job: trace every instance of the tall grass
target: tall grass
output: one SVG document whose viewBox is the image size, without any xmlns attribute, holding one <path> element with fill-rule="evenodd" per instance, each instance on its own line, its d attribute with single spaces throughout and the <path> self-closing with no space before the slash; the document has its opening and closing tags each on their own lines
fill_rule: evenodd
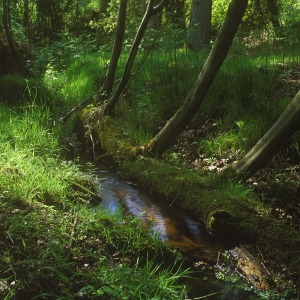
<svg viewBox="0 0 300 300">
<path fill-rule="evenodd" d="M 187 276 L 189 272 L 181 270 L 181 262 L 175 259 L 172 264 L 163 260 L 163 256 L 181 258 L 168 246 L 151 236 L 139 225 L 140 221 L 120 213 L 112 215 L 99 209 L 96 213 L 90 209 L 89 199 L 94 195 L 85 188 L 81 192 L 80 187 L 91 181 L 90 175 L 82 172 L 76 162 L 66 161 L 63 150 L 59 144 L 59 130 L 47 108 L 32 104 L 19 108 L 12 109 L 0 103 L 0 252 L 0 299 L 39 299 L 45 297 L 71 299 L 78 297 L 93 298 L 119 299 L 121 294 L 124 299 L 180 299 L 186 286 L 176 283 L 178 279 Z"/>
</svg>

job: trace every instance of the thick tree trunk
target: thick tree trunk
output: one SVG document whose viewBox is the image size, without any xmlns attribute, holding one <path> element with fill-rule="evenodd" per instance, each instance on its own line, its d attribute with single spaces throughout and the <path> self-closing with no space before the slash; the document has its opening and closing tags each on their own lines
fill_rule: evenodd
<svg viewBox="0 0 300 300">
<path fill-rule="evenodd" d="M 121 80 L 110 100 L 105 107 L 104 112 L 107 115 L 111 115 L 115 106 L 125 87 L 130 77 L 131 68 L 133 64 L 141 41 L 147 28 L 150 17 L 151 17 L 161 11 L 165 4 L 166 4 L 167 0 L 162 0 L 157 6 L 153 7 L 155 0 L 149 0 L 148 6 L 144 16 L 137 33 L 129 55 L 127 60 Z"/>
<path fill-rule="evenodd" d="M 164 152 L 195 115 L 204 99 L 211 84 L 226 57 L 229 50 L 232 44 L 233 39 L 247 7 L 248 0 L 232 0 L 229 6 L 225 19 L 215 43 L 201 72 L 194 85 L 188 95 L 183 104 L 171 119 L 167 123 L 164 127 L 145 147 L 145 151 L 160 155 Z"/>
<path fill-rule="evenodd" d="M 191 10 L 190 19 L 189 29 L 187 37 L 187 42 L 189 46 L 192 50 L 199 50 L 205 46 L 210 46 L 211 28 L 212 6 L 212 0 L 192 0 L 192 6 Z"/>
<path fill-rule="evenodd" d="M 276 122 L 264 136 L 258 142 L 248 153 L 248 154 L 239 161 L 232 167 L 234 172 L 238 174 L 244 178 L 249 178 L 266 165 L 287 139 L 291 137 L 296 131 L 300 129 L 300 90 L 290 103 Z"/>
<path fill-rule="evenodd" d="M 128 0 L 121 0 L 120 2 L 119 9 L 118 22 L 116 30 L 116 35 L 114 45 L 112 52 L 108 70 L 107 72 L 105 81 L 102 88 L 101 92 L 96 101 L 97 102 L 103 100 L 109 96 L 112 90 L 114 81 L 115 74 L 118 62 L 122 49 L 122 45 L 124 37 L 125 30 L 126 12 Z"/>
</svg>

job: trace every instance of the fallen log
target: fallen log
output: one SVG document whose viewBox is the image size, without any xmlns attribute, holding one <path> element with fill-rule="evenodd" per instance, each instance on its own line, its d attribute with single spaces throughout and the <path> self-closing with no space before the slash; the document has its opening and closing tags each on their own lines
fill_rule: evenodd
<svg viewBox="0 0 300 300">
<path fill-rule="evenodd" d="M 94 140 L 97 139 L 101 146 L 114 160 L 123 173 L 144 185 L 149 189 L 163 195 L 170 204 L 178 206 L 191 212 L 205 223 L 208 230 L 213 234 L 223 238 L 223 240 L 235 240 L 237 244 L 242 241 L 250 241 L 258 246 L 263 255 L 268 268 L 275 267 L 278 263 L 286 265 L 295 278 L 300 279 L 300 231 L 274 218 L 264 209 L 259 201 L 249 194 L 243 196 L 238 192 L 228 189 L 228 185 L 233 185 L 233 179 L 228 179 L 221 178 L 216 175 L 208 175 L 205 171 L 199 172 L 193 172 L 185 168 L 172 165 L 164 160 L 148 157 L 143 148 L 137 145 L 116 122 L 113 118 L 104 116 L 99 108 L 95 111 L 85 109 L 80 112 L 79 117 L 81 124 L 89 124 L 89 128 L 93 128 Z"/>
</svg>

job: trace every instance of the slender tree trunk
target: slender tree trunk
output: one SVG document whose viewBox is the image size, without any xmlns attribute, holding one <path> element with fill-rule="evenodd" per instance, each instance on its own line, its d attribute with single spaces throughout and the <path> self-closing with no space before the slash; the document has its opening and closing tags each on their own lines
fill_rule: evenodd
<svg viewBox="0 0 300 300">
<path fill-rule="evenodd" d="M 257 144 L 250 150 L 246 156 L 245 156 L 232 167 L 233 171 L 238 174 L 243 178 L 249 178 L 266 165 L 280 148 L 286 140 L 288 140 L 294 133 L 300 129 L 300 90 L 290 103 L 276 122 Z"/>
<path fill-rule="evenodd" d="M 194 117 L 203 101 L 212 82 L 226 57 L 229 50 L 232 44 L 233 39 L 247 7 L 248 0 L 232 0 L 230 4 L 223 24 L 214 45 L 200 74 L 188 95 L 183 104 L 171 119 L 167 123 L 161 131 L 144 147 L 145 151 L 160 155 L 166 150 L 178 135 L 183 130 L 190 120 Z"/>
<path fill-rule="evenodd" d="M 129 55 L 127 60 L 121 80 L 113 95 L 110 100 L 107 104 L 104 109 L 104 113 L 107 115 L 111 115 L 115 106 L 125 87 L 127 83 L 130 76 L 131 69 L 133 64 L 141 41 L 147 28 L 150 17 L 156 14 L 161 11 L 165 4 L 166 4 L 167 0 L 162 0 L 157 6 L 153 7 L 155 0 L 149 0 L 148 6 L 144 16 L 137 33 Z"/>
<path fill-rule="evenodd" d="M 128 0 L 121 0 L 120 2 L 119 9 L 118 22 L 116 30 L 116 35 L 114 45 L 112 52 L 108 70 L 106 74 L 106 78 L 100 94 L 97 98 L 96 102 L 102 101 L 103 100 L 109 96 L 112 90 L 114 81 L 115 74 L 118 62 L 122 49 L 122 45 L 124 37 L 125 30 L 126 12 L 126 11 Z"/>
<path fill-rule="evenodd" d="M 9 5 L 9 0 L 3 0 L 3 23 L 7 39 L 10 49 L 11 54 L 16 63 L 17 60 L 17 54 L 14 45 L 12 33 L 10 25 Z"/>
<path fill-rule="evenodd" d="M 189 46 L 192 50 L 199 50 L 205 46 L 210 46 L 211 28 L 212 6 L 212 0 L 192 0 L 192 6 L 191 10 L 190 19 L 189 29 L 187 37 L 187 42 Z"/>
</svg>

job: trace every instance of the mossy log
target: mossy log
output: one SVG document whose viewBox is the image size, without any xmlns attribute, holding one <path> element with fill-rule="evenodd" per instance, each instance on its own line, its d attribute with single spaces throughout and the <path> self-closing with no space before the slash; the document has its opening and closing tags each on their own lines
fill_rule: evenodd
<svg viewBox="0 0 300 300">
<path fill-rule="evenodd" d="M 228 188 L 229 185 L 235 186 L 230 179 L 226 180 L 215 175 L 209 175 L 204 172 L 193 172 L 185 168 L 172 165 L 165 161 L 147 156 L 142 147 L 137 146 L 133 140 L 123 131 L 111 117 L 103 117 L 100 109 L 96 113 L 91 110 L 86 109 L 81 111 L 79 117 L 82 123 L 90 125 L 93 129 L 94 138 L 97 137 L 102 149 L 106 150 L 116 162 L 123 173 L 133 178 L 151 190 L 164 196 L 171 205 L 181 207 L 191 212 L 199 218 L 203 220 L 207 228 L 211 233 L 222 237 L 225 241 L 230 239 L 237 241 L 245 240 L 255 242 L 262 253 L 266 262 L 277 264 L 284 264 L 290 267 L 291 272 L 300 278 L 300 232 L 294 228 L 287 225 L 273 218 L 262 208 L 260 202 L 250 195 L 244 195 L 238 191 Z"/>
</svg>

